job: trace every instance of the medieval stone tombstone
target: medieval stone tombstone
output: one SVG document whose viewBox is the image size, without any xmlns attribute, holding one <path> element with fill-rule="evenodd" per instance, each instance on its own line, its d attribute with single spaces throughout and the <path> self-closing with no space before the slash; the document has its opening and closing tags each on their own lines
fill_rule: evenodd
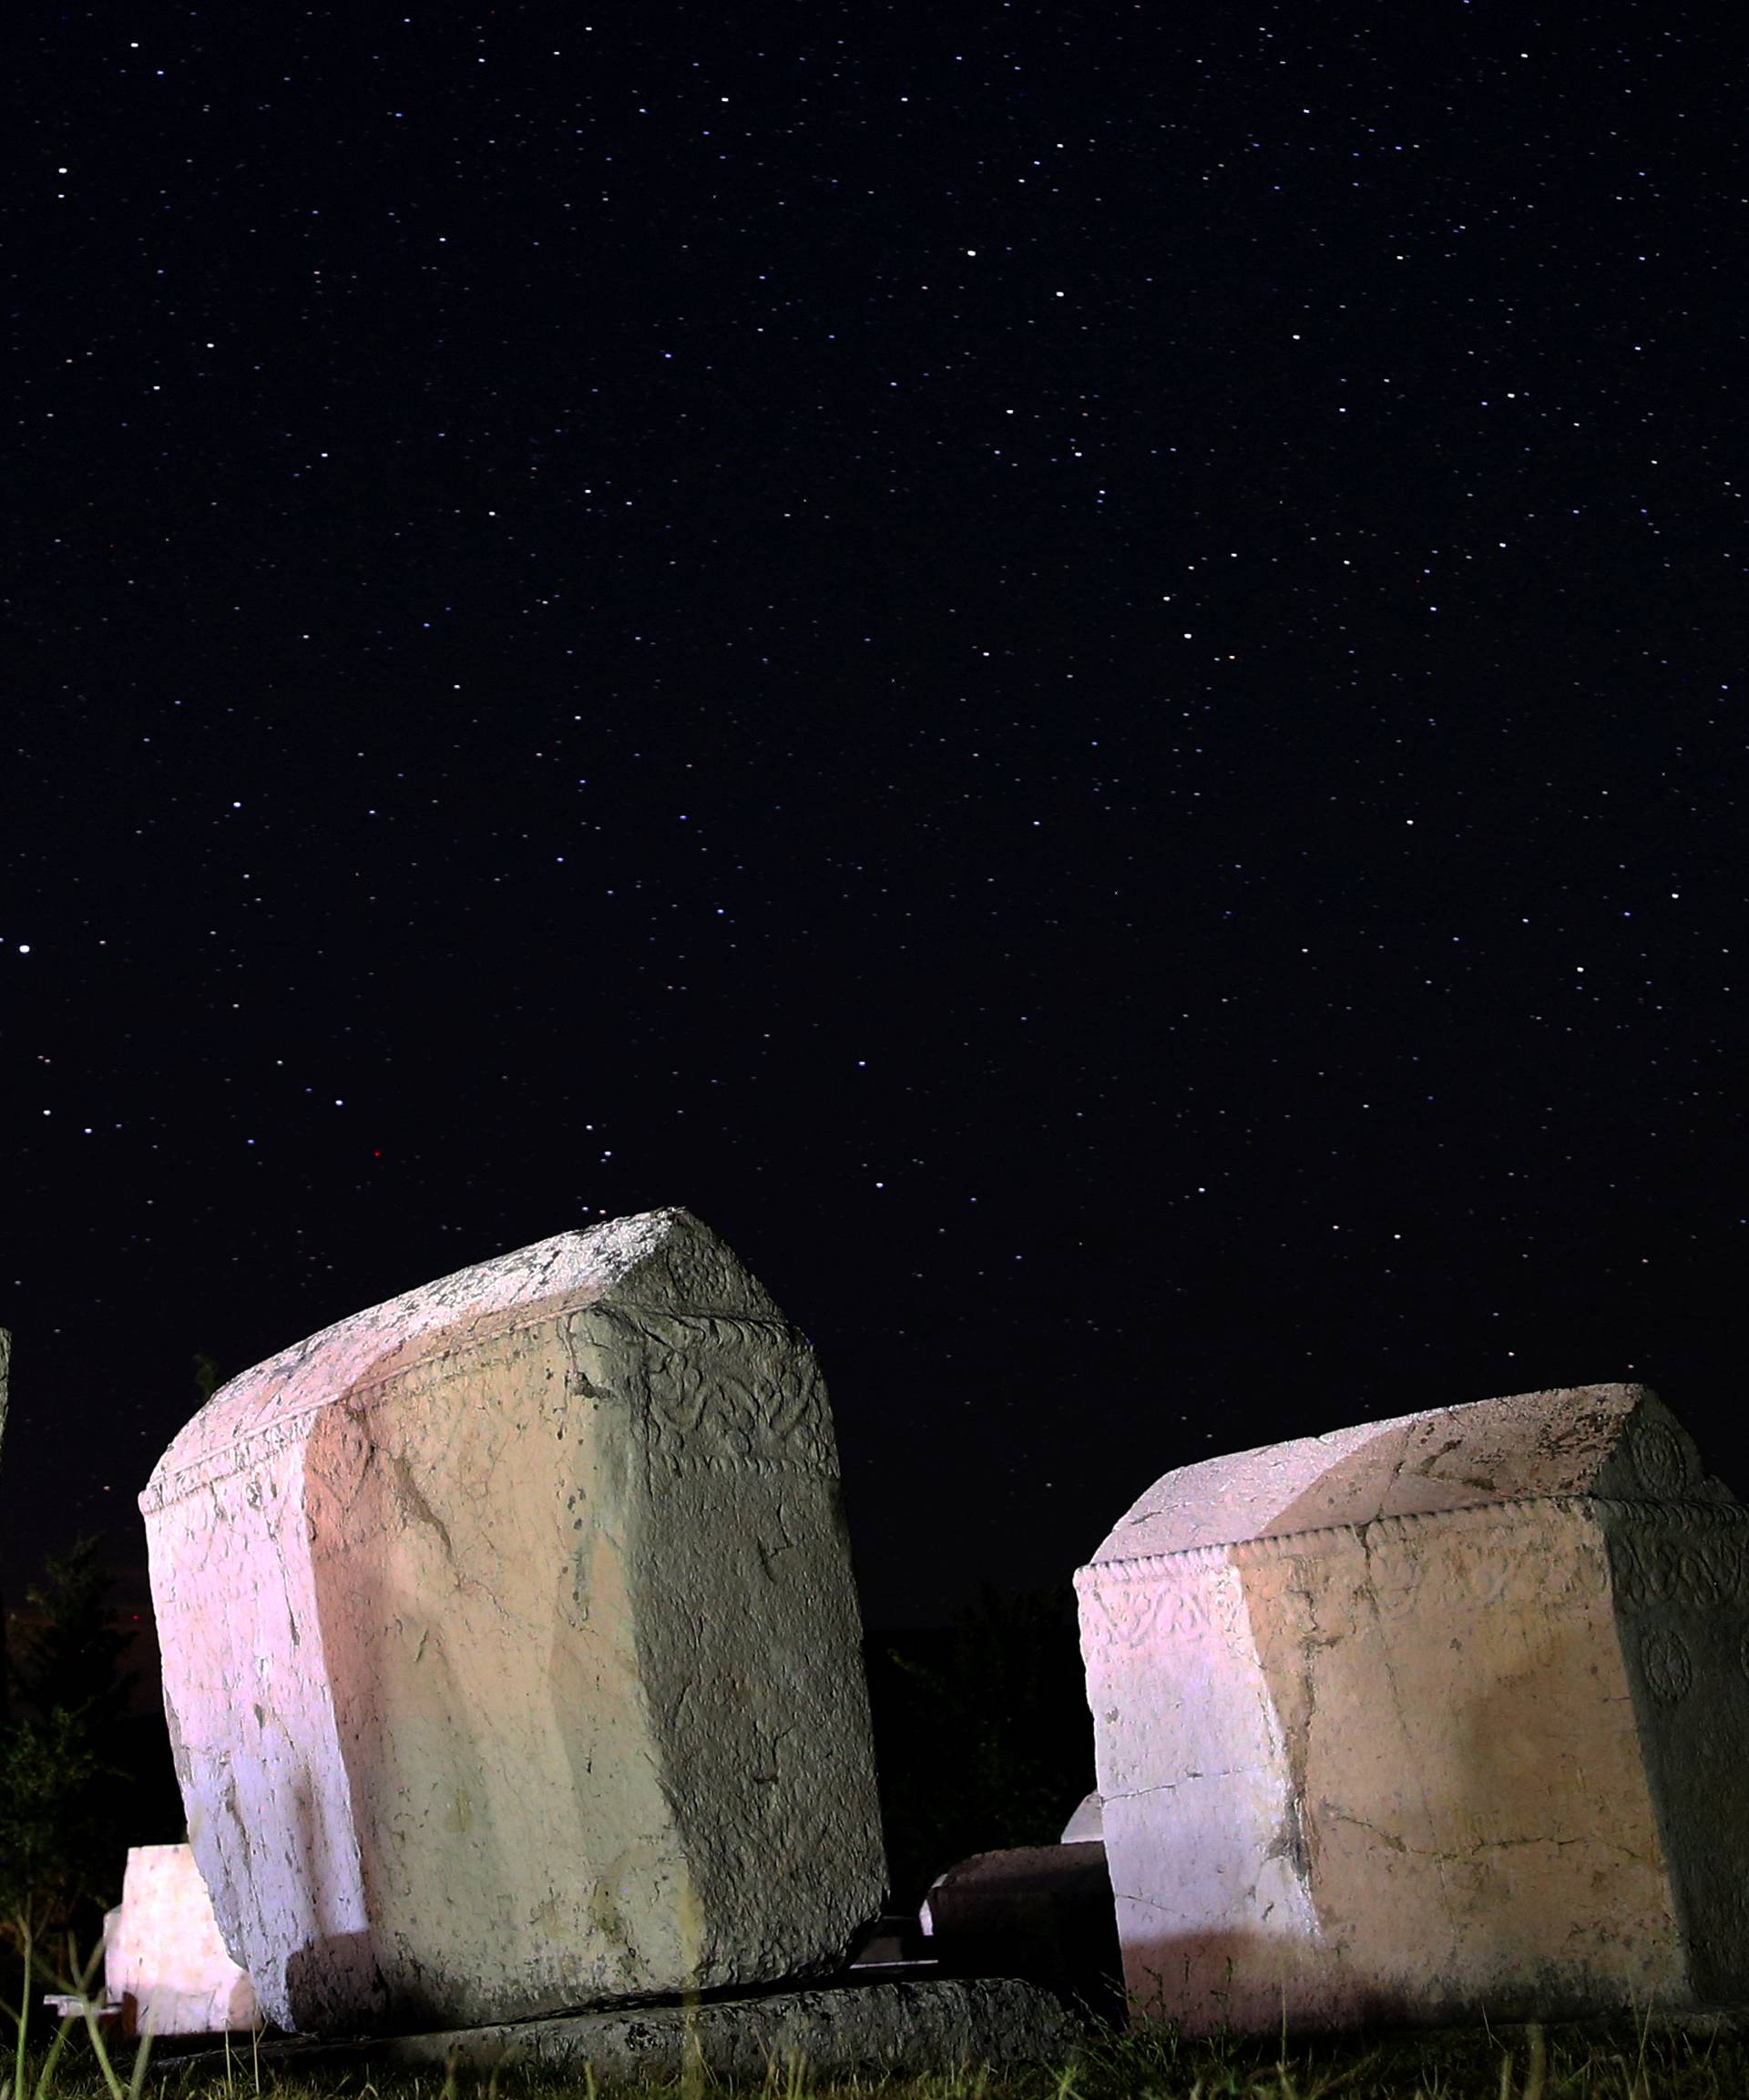
<svg viewBox="0 0 1749 2100">
<path fill-rule="evenodd" d="M 477 2024 L 626 1998 L 804 1976 L 829 1969 L 882 1900 L 884 1870 L 864 1684 L 831 1415 L 812 1348 L 723 1244 L 686 1212 L 667 1209 L 562 1235 L 454 1275 L 343 1321 L 230 1381 L 176 1438 L 142 1494 L 169 1716 L 194 1849 L 229 1949 L 250 1971 L 265 2016 L 286 2027 L 327 2032 Z"/>
<path fill-rule="evenodd" d="M 1102 1813 L 1128 1989 L 1141 2012 L 1206 2029 L 1558 2013 L 1744 2002 L 1749 1973 L 1749 1514 L 1701 1470 L 1691 1440 L 1649 1389 L 1618 1385 L 1530 1394 L 1402 1418 L 1217 1460 L 1165 1475 L 1126 1514 L 1077 1579 Z"/>
</svg>

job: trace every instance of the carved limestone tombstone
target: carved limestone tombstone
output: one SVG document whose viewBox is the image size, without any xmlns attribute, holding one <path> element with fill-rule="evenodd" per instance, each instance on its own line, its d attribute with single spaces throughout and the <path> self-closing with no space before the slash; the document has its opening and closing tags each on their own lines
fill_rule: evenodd
<svg viewBox="0 0 1749 2100">
<path fill-rule="evenodd" d="M 1701 1470 L 1691 1440 L 1649 1389 L 1619 1384 L 1530 1394 L 1416 1415 L 1219 1459 L 1165 1475 L 1132 1507 L 1077 1578 L 1103 1822 L 1129 1992 L 1141 2012 L 1198 2030 L 1464 2018 L 1482 2011 L 1509 2017 L 1744 2001 L 1749 1987 L 1749 1514 Z"/>
<path fill-rule="evenodd" d="M 169 1723 L 195 1853 L 225 1939 L 274 2023 L 316 2031 L 483 2023 L 615 1999 L 802 1976 L 829 1968 L 881 1901 L 884 1870 L 860 1642 L 829 1408 L 811 1347 L 725 1245 L 686 1212 L 668 1209 L 560 1235 L 361 1312 L 229 1382 L 172 1442 L 142 1494 Z"/>
</svg>

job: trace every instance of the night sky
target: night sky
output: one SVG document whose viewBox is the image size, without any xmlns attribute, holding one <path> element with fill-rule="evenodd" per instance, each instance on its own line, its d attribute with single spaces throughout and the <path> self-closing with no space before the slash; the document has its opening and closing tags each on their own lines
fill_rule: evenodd
<svg viewBox="0 0 1749 2100">
<path fill-rule="evenodd" d="M 46 1548 L 95 1528 L 142 1556 L 135 1494 L 197 1399 L 197 1352 L 227 1373 L 428 1277 L 608 1215 L 681 1203 L 720 1231 L 817 1344 L 834 1400 L 864 1611 L 883 1625 L 946 1619 L 979 1584 L 1059 1584 L 1143 1487 L 1171 1466 L 1361 1419 L 1556 1384 L 1649 1378 L 1740 1492 L 1749 1488 L 1742 1383 L 1744 1187 L 1744 59 L 1724 10 L 1621 2 L 1542 18 L 1491 0 L 1398 7 L 713 5 L 36 9 L 14 36 L 13 169 L 0 194 L 6 328 L 0 815 L 0 1316 L 16 1340 L 0 1493 L 0 1577 L 13 1598 Z"/>
</svg>

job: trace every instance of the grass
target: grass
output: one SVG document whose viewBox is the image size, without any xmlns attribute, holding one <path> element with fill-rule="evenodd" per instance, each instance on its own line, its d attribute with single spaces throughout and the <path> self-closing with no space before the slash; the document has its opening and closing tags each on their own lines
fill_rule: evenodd
<svg viewBox="0 0 1749 2100">
<path fill-rule="evenodd" d="M 484 2076 L 454 2067 L 445 2074 L 385 2066 L 321 2073 L 261 2063 L 258 2036 L 226 2040 L 221 2064 L 209 2053 L 195 2062 L 153 2053 L 151 2036 L 113 2046 L 96 2018 L 103 1948 L 81 1966 L 70 1944 L 63 1976 L 45 1967 L 26 1934 L 21 2005 L 0 2005 L 15 2030 L 10 2074 L 0 2073 L 0 2100 L 709 2100 L 735 2093 L 752 2100 L 1749 2100 L 1749 2033 L 1624 2017 L 1619 2026 L 1530 2024 L 1498 2032 L 1483 2027 L 1303 2039 L 1227 2036 L 1192 2041 L 1168 2025 L 1122 2030 L 1097 2023 L 1073 2061 L 1032 2066 L 973 2065 L 917 2076 L 815 2077 L 800 2060 L 769 2066 L 763 2079 L 736 2084 L 717 2077 L 693 2056 L 672 2078 L 630 2082 L 598 2078 L 592 2069 L 506 2068 Z M 46 2041 L 31 2010 L 46 1985 L 82 2003 Z"/>
<path fill-rule="evenodd" d="M 58 2076 L 66 2045 L 82 2024 L 89 2041 L 90 2061 L 84 2084 L 88 2090 L 94 2078 L 109 2100 L 138 2100 L 150 2063 L 151 2037 L 148 2032 L 131 2048 L 128 2081 L 123 2085 L 97 2016 L 94 2004 L 100 1996 L 104 1950 L 101 1940 L 88 1962 L 81 1964 L 70 1939 L 67 1945 L 67 1973 L 60 1978 L 41 1965 L 29 1923 L 21 1920 L 22 1960 L 22 1995 L 18 2007 L 1 2006 L 15 2029 L 12 2075 L 0 2078 L 0 2100 L 50 2100 L 54 2094 L 69 2092 L 74 2082 Z M 33 2052 L 30 2045 L 32 2006 L 44 1982 L 55 1983 L 59 1992 L 79 1999 L 83 2012 L 62 2019 L 48 2047 Z"/>
<path fill-rule="evenodd" d="M 29 2042 L 26 2021 L 11 2013 L 18 2033 L 12 2076 L 0 2079 L 0 2100 L 139 2100 L 143 2090 L 162 2100 L 709 2100 L 735 2093 L 752 2100 L 1743 2100 L 1749 2093 L 1749 2039 L 1625 2021 L 1618 2034 L 1573 2026 L 1469 2030 L 1293 2042 L 1231 2038 L 1191 2041 L 1164 2027 L 1127 2033 L 1100 2029 L 1075 2062 L 1031 2067 L 977 2065 L 912 2077 L 814 2078 L 799 2061 L 772 2065 L 762 2080 L 731 2085 L 695 2063 L 670 2079 L 628 2084 L 598 2079 L 590 2070 L 505 2069 L 488 2075 L 357 2068 L 322 2074 L 263 2064 L 246 2038 L 229 2048 L 222 2066 L 151 2056 L 149 2040 L 126 2049 L 120 2064 L 92 2019 L 69 2018 L 47 2044 Z M 83 2024 L 85 2046 L 69 2047 Z"/>
</svg>

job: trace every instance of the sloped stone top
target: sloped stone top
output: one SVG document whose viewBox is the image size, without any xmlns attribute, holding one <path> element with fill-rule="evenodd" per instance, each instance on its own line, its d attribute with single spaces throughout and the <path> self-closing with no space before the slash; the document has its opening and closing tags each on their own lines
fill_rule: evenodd
<svg viewBox="0 0 1749 2100">
<path fill-rule="evenodd" d="M 521 1307 L 544 1315 L 568 1312 L 607 1300 L 675 1313 L 719 1313 L 745 1318 L 782 1319 L 778 1307 L 723 1242 L 684 1208 L 665 1208 L 560 1234 L 464 1269 L 353 1315 L 245 1371 L 219 1388 L 168 1447 L 138 1501 L 147 1514 L 175 1497 L 178 1480 L 207 1471 L 227 1452 L 292 1426 L 345 1392 L 383 1378 L 417 1359 L 433 1337 Z"/>
<path fill-rule="evenodd" d="M 1693 1443 L 1651 1389 L 1641 1385 L 1610 1384 L 1523 1394 L 1400 1417 L 1224 1456 L 1166 1473 L 1127 1511 L 1091 1558 L 1095 1566 L 1335 1527 L 1360 1527 L 1383 1518 L 1431 1515 L 1508 1501 L 1589 1496 L 1645 1501 L 1698 1501 L 1734 1504 L 1728 1489 L 1703 1475 Z"/>
</svg>

